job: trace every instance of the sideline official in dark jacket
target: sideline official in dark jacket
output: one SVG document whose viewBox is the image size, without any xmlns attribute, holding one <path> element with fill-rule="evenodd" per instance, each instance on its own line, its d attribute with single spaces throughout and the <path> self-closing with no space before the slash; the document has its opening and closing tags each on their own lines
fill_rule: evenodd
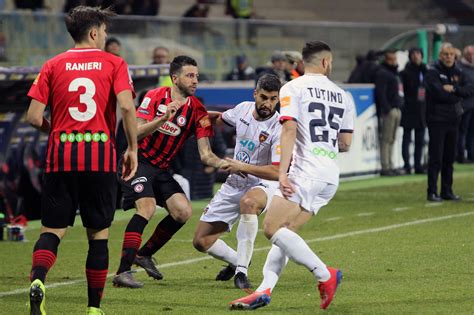
<svg viewBox="0 0 474 315">
<path fill-rule="evenodd" d="M 404 70 L 400 74 L 401 79 L 403 84 L 405 104 L 402 110 L 401 125 L 403 128 L 402 154 L 404 161 L 404 167 L 407 174 L 411 173 L 409 148 L 412 137 L 411 135 L 413 130 L 415 134 L 414 157 L 414 161 L 415 173 L 424 173 L 422 165 L 422 154 L 423 150 L 426 125 L 425 113 L 426 109 L 424 80 L 427 68 L 423 61 L 423 54 L 420 48 L 413 48 L 409 50 L 409 61 L 406 65 Z"/>
<path fill-rule="evenodd" d="M 453 173 L 453 164 L 455 157 L 457 136 L 460 119 L 463 112 L 461 103 L 463 99 L 473 94 L 473 89 L 472 85 L 466 84 L 462 71 L 455 65 L 455 48 L 448 44 L 444 44 L 439 55 L 439 61 L 434 64 L 426 73 L 425 84 L 426 82 L 427 121 L 430 139 L 429 144 L 428 181 L 427 199 L 430 201 L 453 200 L 457 200 L 461 199 L 452 192 Z M 437 193 L 437 183 L 438 175 L 441 170 L 441 199 Z"/>
</svg>

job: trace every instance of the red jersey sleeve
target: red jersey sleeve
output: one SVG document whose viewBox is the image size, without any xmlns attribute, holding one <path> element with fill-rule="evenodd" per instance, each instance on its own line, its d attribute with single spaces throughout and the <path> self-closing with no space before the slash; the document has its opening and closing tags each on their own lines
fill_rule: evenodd
<svg viewBox="0 0 474 315">
<path fill-rule="evenodd" d="M 113 87 L 115 95 L 117 95 L 121 92 L 125 90 L 129 90 L 131 91 L 134 98 L 135 98 L 135 93 L 133 85 L 133 82 L 129 73 L 128 66 L 126 62 L 122 59 L 121 58 L 118 66 L 115 72 Z"/>
<path fill-rule="evenodd" d="M 51 71 L 49 62 L 46 62 L 43 66 L 40 72 L 34 81 L 29 91 L 28 96 L 48 106 L 48 102 L 50 94 L 50 73 Z"/>
<path fill-rule="evenodd" d="M 196 100 L 197 102 L 195 119 L 196 133 L 196 138 L 199 139 L 205 137 L 212 137 L 214 134 L 212 125 L 208 114 L 204 106 Z"/>
<path fill-rule="evenodd" d="M 142 102 L 136 111 L 136 117 L 144 119 L 148 121 L 152 121 L 153 120 L 155 116 L 157 103 L 156 100 L 156 93 L 153 92 L 156 90 L 149 90 L 144 97 Z"/>
</svg>

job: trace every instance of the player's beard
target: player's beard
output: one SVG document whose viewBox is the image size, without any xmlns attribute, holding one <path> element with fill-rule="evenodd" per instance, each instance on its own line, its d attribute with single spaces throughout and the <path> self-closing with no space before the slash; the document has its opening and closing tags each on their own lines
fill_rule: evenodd
<svg viewBox="0 0 474 315">
<path fill-rule="evenodd" d="M 180 92 L 180 93 L 183 97 L 187 97 L 192 96 L 194 95 L 194 91 L 192 92 L 190 87 L 187 86 L 179 82 L 177 83 L 177 87 Z"/>
<path fill-rule="evenodd" d="M 274 111 L 271 110 L 271 108 L 265 107 L 261 108 L 256 105 L 258 104 L 255 104 L 255 109 L 259 117 L 263 119 L 266 119 L 270 117 L 274 114 Z"/>
</svg>

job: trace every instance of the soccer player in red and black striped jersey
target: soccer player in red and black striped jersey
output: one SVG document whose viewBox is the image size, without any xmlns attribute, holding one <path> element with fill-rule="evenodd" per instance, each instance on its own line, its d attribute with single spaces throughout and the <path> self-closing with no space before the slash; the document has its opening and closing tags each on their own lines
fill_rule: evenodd
<svg viewBox="0 0 474 315">
<path fill-rule="evenodd" d="M 32 99 L 27 116 L 28 121 L 35 127 L 49 134 L 45 176 L 42 197 L 42 227 L 40 236 L 34 247 L 31 275 L 30 314 L 44 314 L 45 288 L 44 283 L 47 272 L 55 262 L 58 246 L 68 227 L 73 225 L 79 207 L 83 225 L 87 230 L 89 249 L 86 264 L 86 274 L 88 286 L 88 305 L 87 314 L 102 314 L 100 303 L 108 271 L 108 229 L 113 219 L 116 199 L 116 158 L 115 145 L 116 105 L 118 101 L 124 120 L 124 127 L 129 147 L 124 154 L 122 174 L 124 181 L 134 176 L 137 166 L 137 129 L 133 99 L 134 91 L 126 62 L 121 58 L 103 51 L 107 34 L 106 29 L 109 18 L 115 14 L 107 9 L 78 6 L 66 16 L 66 26 L 75 43 L 75 47 L 47 61 L 32 86 L 28 94 Z M 48 105 L 51 113 L 51 123 L 44 117 L 44 111 Z"/>
<path fill-rule="evenodd" d="M 190 217 L 192 213 L 191 205 L 180 186 L 173 178 L 168 169 L 170 162 L 182 147 L 186 139 L 192 135 L 196 136 L 201 160 L 204 164 L 218 168 L 226 167 L 228 163 L 215 155 L 211 150 L 208 137 L 213 136 L 213 129 L 207 111 L 194 95 L 198 82 L 198 68 L 195 60 L 186 56 L 178 56 L 170 63 L 170 76 L 173 83 L 172 87 L 163 87 L 152 90 L 147 93 L 137 110 L 139 147 L 138 154 L 138 169 L 136 174 L 132 179 L 121 181 L 124 198 L 124 210 L 136 208 L 136 212 L 125 229 L 121 261 L 117 273 L 113 280 L 115 286 L 138 288 L 144 285 L 135 280 L 130 272 L 133 263 L 143 267 L 149 276 L 159 280 L 163 277 L 152 261 L 152 255 L 165 245 Z M 165 208 L 169 214 L 159 223 L 151 237 L 140 250 L 141 238 L 144 228 L 155 213 L 157 204 Z"/>
</svg>

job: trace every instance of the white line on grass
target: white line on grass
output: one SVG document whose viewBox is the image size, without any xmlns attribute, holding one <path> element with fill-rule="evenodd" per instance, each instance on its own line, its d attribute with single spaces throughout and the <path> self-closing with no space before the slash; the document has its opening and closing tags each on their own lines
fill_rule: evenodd
<svg viewBox="0 0 474 315">
<path fill-rule="evenodd" d="M 328 222 L 332 221 L 335 221 L 341 219 L 341 217 L 332 217 L 325 220 L 326 221 L 330 221 Z"/>
<path fill-rule="evenodd" d="M 372 233 L 376 233 L 409 226 L 440 221 L 456 218 L 474 215 L 474 210 L 473 212 L 469 212 L 445 216 L 412 221 L 380 227 L 338 234 L 335 235 L 306 240 L 307 243 L 312 243 L 316 242 L 333 240 L 343 238 Z M 167 263 L 160 265 L 160 268 L 166 268 L 190 264 L 210 259 L 214 259 L 210 256 L 204 256 L 202 257 L 194 258 L 185 260 Z M 45 285 L 48 289 L 62 286 L 78 284 L 79 283 L 85 282 L 85 279 L 79 279 L 70 281 L 53 283 Z M 23 288 L 5 292 L 0 292 L 0 298 L 2 297 L 25 293 L 29 291 L 29 288 Z M 259 251 L 270 250 L 270 246 L 257 248 L 253 251 Z M 108 273 L 108 278 L 112 277 L 115 273 Z M 136 272 L 141 272 L 145 270 L 140 269 Z"/>
<path fill-rule="evenodd" d="M 373 212 L 369 212 L 371 213 L 361 213 L 357 214 L 357 216 L 362 217 L 371 216 L 375 213 Z"/>
<path fill-rule="evenodd" d="M 412 208 L 410 207 L 399 207 L 392 209 L 392 210 L 397 212 L 402 211 L 408 210 Z"/>
</svg>

